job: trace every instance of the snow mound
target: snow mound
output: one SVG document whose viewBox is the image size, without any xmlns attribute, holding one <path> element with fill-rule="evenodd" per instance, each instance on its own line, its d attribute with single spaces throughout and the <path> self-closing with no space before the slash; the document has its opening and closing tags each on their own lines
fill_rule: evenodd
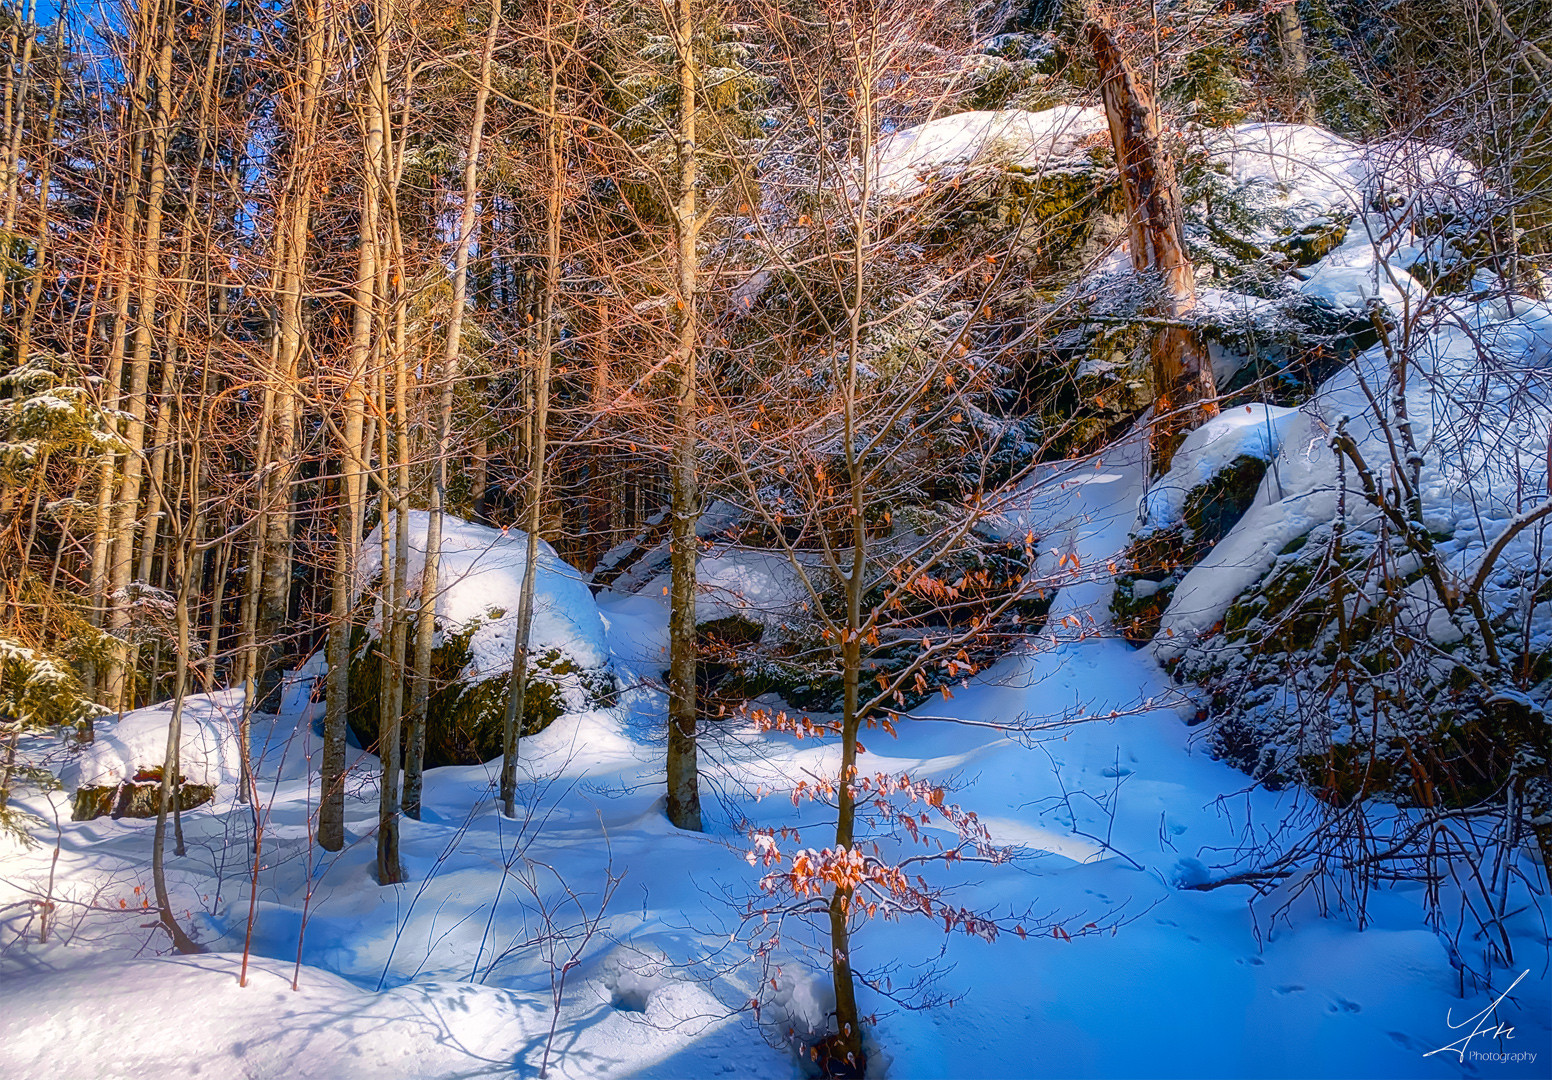
<svg viewBox="0 0 1552 1080">
<path fill-rule="evenodd" d="M 75 756 L 61 772 L 61 782 L 68 788 L 114 785 L 163 768 L 173 704 L 168 701 L 97 722 L 94 741 Z M 238 726 L 244 706 L 241 689 L 186 696 L 181 715 L 180 770 L 188 784 L 217 786 L 235 783 L 239 770 Z"/>
<path fill-rule="evenodd" d="M 760 550 L 719 543 L 711 548 L 697 561 L 696 622 L 737 616 L 770 626 L 776 626 L 791 618 L 810 600 L 809 593 L 785 552 Z M 667 596 L 671 575 L 666 571 L 649 580 L 641 590 L 644 594 Z M 822 588 L 825 580 L 817 556 L 802 554 L 812 579 Z"/>
<path fill-rule="evenodd" d="M 1552 306 L 1522 298 L 1477 304 L 1437 298 L 1437 324 L 1415 347 L 1405 398 L 1422 460 L 1419 478 L 1425 528 L 1446 539 L 1437 548 L 1449 575 L 1469 582 L 1490 546 L 1533 498 L 1526 493 L 1546 491 L 1549 420 L 1552 410 Z M 1388 436 L 1372 412 L 1369 395 L 1388 402 L 1394 386 L 1383 346 L 1377 346 L 1329 378 L 1303 410 L 1274 418 L 1280 433 L 1275 456 L 1251 506 L 1227 536 L 1180 582 L 1151 647 L 1159 660 L 1173 659 L 1224 616 L 1234 599 L 1255 584 L 1289 544 L 1336 517 L 1338 474 L 1330 439 L 1341 421 L 1372 468 L 1390 467 Z M 1502 552 L 1486 599 L 1491 610 L 1516 602 L 1515 565 L 1534 559 L 1535 530 L 1526 530 Z M 1184 445 L 1174 470 L 1198 472 L 1217 443 L 1206 437 Z M 1348 519 L 1359 524 L 1374 512 L 1359 494 L 1348 495 Z"/>
<path fill-rule="evenodd" d="M 1144 494 L 1140 516 L 1143 522 L 1140 533 L 1167 528 L 1181 521 L 1185 512 L 1185 500 L 1188 494 L 1211 480 L 1239 456 L 1271 461 L 1281 448 L 1284 434 L 1299 416 L 1298 409 L 1259 404 L 1234 408 L 1212 419 L 1190 433 L 1177 451 L 1171 470 Z"/>
<path fill-rule="evenodd" d="M 1479 201 L 1485 190 L 1474 168 L 1463 158 L 1447 149 L 1411 140 L 1359 145 L 1317 126 L 1276 123 L 1242 124 L 1207 136 L 1209 160 L 1224 170 L 1248 206 L 1288 220 L 1271 227 L 1265 239 L 1272 240 L 1290 224 L 1300 226 L 1339 209 L 1354 213 L 1394 203 L 1403 204 L 1411 211 L 1461 210 Z"/>
<path fill-rule="evenodd" d="M 1065 105 L 1039 112 L 1019 110 L 975 111 L 944 117 L 898 131 L 880 141 L 874 152 L 875 190 L 894 197 L 911 196 L 924 188 L 928 176 L 984 163 L 996 163 L 1012 169 L 1038 169 L 1050 160 L 1073 155 L 1086 139 L 1108 130 L 1103 108 Z"/>
<path fill-rule="evenodd" d="M 440 575 L 436 611 L 442 634 L 460 632 L 475 623 L 468 645 L 470 658 L 459 678 L 477 682 L 510 669 L 526 560 L 527 533 L 516 529 L 503 530 L 480 526 L 447 515 L 440 546 Z M 603 621 L 583 574 L 561 559 L 550 544 L 539 541 L 530 652 L 541 655 L 554 649 L 588 670 L 607 666 L 609 656 Z M 428 513 L 413 510 L 408 514 L 409 546 L 408 587 L 412 597 L 417 596 L 425 557 Z M 379 577 L 382 569 L 382 528 L 378 526 L 363 544 L 358 580 L 360 592 Z M 380 604 L 375 607 L 371 626 L 374 632 L 381 624 Z M 394 523 L 391 514 L 388 520 L 391 538 Z"/>
</svg>

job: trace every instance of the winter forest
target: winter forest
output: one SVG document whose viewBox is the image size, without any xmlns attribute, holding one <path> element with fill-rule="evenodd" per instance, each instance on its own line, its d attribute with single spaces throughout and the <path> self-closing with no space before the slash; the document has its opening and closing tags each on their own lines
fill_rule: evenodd
<svg viewBox="0 0 1552 1080">
<path fill-rule="evenodd" d="M 0 21 L 0 1064 L 4 1077 L 673 1078 L 1546 1077 L 1552 1055 L 1552 8 L 1537 0 L 3 0 Z"/>
</svg>

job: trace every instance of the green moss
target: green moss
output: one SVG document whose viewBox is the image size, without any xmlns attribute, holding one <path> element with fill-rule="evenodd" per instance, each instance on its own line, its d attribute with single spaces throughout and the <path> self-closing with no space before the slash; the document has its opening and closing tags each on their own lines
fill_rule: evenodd
<svg viewBox="0 0 1552 1080">
<path fill-rule="evenodd" d="M 481 622 L 473 620 L 455 633 L 443 632 L 443 642 L 432 650 L 431 691 L 428 699 L 424 767 L 473 764 L 500 757 L 511 678 L 506 671 L 475 681 L 462 676 L 471 658 L 470 643 Z M 556 649 L 531 653 L 519 734 L 525 736 L 541 732 L 566 711 L 562 682 L 569 677 L 579 678 L 592 701 L 601 706 L 612 703 L 615 685 L 607 672 L 585 670 Z M 379 642 L 358 628 L 352 642 L 348 723 L 359 742 L 370 750 L 377 744 L 381 719 L 382 661 Z M 407 708 L 412 688 L 406 672 L 404 699 Z"/>
<path fill-rule="evenodd" d="M 1176 678 L 1196 683 L 1211 692 L 1217 720 L 1212 743 L 1226 759 L 1256 776 L 1305 782 L 1322 798 L 1343 805 L 1360 796 L 1378 796 L 1413 805 L 1466 806 L 1497 798 L 1514 777 L 1542 770 L 1552 753 L 1552 730 L 1523 694 L 1485 693 L 1480 679 L 1487 672 L 1473 636 L 1426 650 L 1401 620 L 1402 598 L 1420 578 L 1421 570 L 1392 573 L 1402 553 L 1378 551 L 1379 538 L 1357 531 L 1344 532 L 1340 546 L 1328 524 L 1287 545 L 1267 573 L 1229 606 L 1221 635 L 1191 644 L 1172 671 Z M 1544 699 L 1552 666 L 1546 654 L 1533 653 L 1511 683 Z M 1358 604 L 1351 593 L 1358 582 L 1370 582 L 1369 598 Z M 1506 621 L 1498 631 L 1505 636 L 1515 629 Z"/>
<path fill-rule="evenodd" d="M 84 821 L 106 816 L 144 819 L 157 817 L 161 803 L 161 777 L 158 769 L 137 776 L 134 781 L 115 785 L 95 785 L 79 788 L 74 797 L 72 821 Z M 213 800 L 215 792 L 214 785 L 184 783 L 178 786 L 177 797 L 178 811 L 186 812 Z"/>
<path fill-rule="evenodd" d="M 1314 220 L 1295 233 L 1274 243 L 1272 249 L 1287 255 L 1296 267 L 1309 267 L 1324 258 L 1344 242 L 1348 234 L 1354 214 L 1337 214 Z"/>
<path fill-rule="evenodd" d="M 1241 454 L 1206 482 L 1188 492 L 1183 502 L 1183 523 L 1134 538 L 1123 556 L 1124 573 L 1118 575 L 1110 607 L 1113 621 L 1127 639 L 1138 646 L 1154 638 L 1177 584 L 1235 525 L 1252 502 L 1268 466 L 1266 460 Z"/>
<path fill-rule="evenodd" d="M 1113 623 L 1130 643 L 1139 647 L 1151 640 L 1158 632 L 1163 615 L 1179 581 L 1170 578 L 1162 582 L 1134 575 L 1120 575 L 1116 581 L 1111 603 L 1111 614 Z"/>
<path fill-rule="evenodd" d="M 1100 215 L 1120 212 L 1122 203 L 1116 170 L 1102 147 L 1062 160 L 1027 167 L 1016 162 L 1016 147 L 1010 146 L 998 166 L 999 152 L 995 144 L 985 152 L 991 166 L 948 182 L 932 184 L 902 209 L 903 214 L 931 223 L 924 236 L 926 243 L 941 248 L 1004 251 L 1039 274 L 1069 276 L 1088 255 L 1087 247 Z"/>
<path fill-rule="evenodd" d="M 1251 505 L 1268 468 L 1268 462 L 1263 458 L 1240 454 L 1209 480 L 1189 493 L 1184 502 L 1184 518 L 1200 555 L 1224 538 Z"/>
</svg>

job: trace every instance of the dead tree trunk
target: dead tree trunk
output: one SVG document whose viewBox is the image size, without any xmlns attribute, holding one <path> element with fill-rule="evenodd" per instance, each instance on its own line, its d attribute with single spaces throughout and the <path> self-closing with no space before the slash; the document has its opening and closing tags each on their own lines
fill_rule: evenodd
<svg viewBox="0 0 1552 1080">
<path fill-rule="evenodd" d="M 1155 383 L 1155 418 L 1151 445 L 1154 473 L 1162 476 L 1184 435 L 1218 412 L 1211 363 L 1195 329 L 1184 321 L 1195 303 L 1193 271 L 1184 240 L 1178 182 L 1171 159 L 1161 143 L 1157 112 L 1152 97 L 1118 46 L 1107 17 L 1095 15 L 1085 27 L 1101 76 L 1101 93 L 1114 146 L 1128 219 L 1128 239 L 1133 267 L 1154 289 L 1146 314 L 1164 321 L 1152 340 L 1152 364 Z"/>
</svg>

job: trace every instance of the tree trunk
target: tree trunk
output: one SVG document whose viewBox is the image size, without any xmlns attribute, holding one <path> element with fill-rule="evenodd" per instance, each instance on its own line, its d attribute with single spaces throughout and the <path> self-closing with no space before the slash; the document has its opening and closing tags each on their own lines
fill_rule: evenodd
<svg viewBox="0 0 1552 1080">
<path fill-rule="evenodd" d="M 179 579 L 175 610 L 176 666 L 172 712 L 170 717 L 161 780 L 160 800 L 153 839 L 152 867 L 153 883 L 161 923 L 168 932 L 178 952 L 186 954 L 203 951 L 187 935 L 175 918 L 165 880 L 164 855 L 168 814 L 177 795 L 180 761 L 182 710 L 187 691 L 188 647 L 190 636 L 188 609 L 193 542 L 185 541 L 179 548 Z"/>
<path fill-rule="evenodd" d="M 558 114 L 559 66 L 554 35 L 554 6 L 546 5 L 544 39 L 549 80 L 545 110 L 546 248 L 539 306 L 529 446 L 530 479 L 526 520 L 526 555 L 503 736 L 503 763 L 499 788 L 505 816 L 515 817 L 517 746 L 527 694 L 528 670 L 546 478 L 554 309 L 559 282 L 562 197 L 565 178 Z"/>
<path fill-rule="evenodd" d="M 500 24 L 501 0 L 494 0 L 480 62 L 480 82 L 476 94 L 466 150 L 461 209 L 454 256 L 451 309 L 442 357 L 441 388 L 437 419 L 434 473 L 430 493 L 424 559 L 417 620 L 411 701 L 407 724 L 403 808 L 408 817 L 420 819 L 425 731 L 430 691 L 430 671 L 435 634 L 435 611 L 439 590 L 440 551 L 446 502 L 456 382 L 459 366 L 462 326 L 468 298 L 469 256 L 476 220 L 480 154 L 491 83 L 493 57 Z"/>
<path fill-rule="evenodd" d="M 158 41 L 153 106 L 142 102 L 144 118 L 148 123 L 151 159 L 142 236 L 127 409 L 128 421 L 125 434 L 128 446 L 116 499 L 116 513 L 108 576 L 108 629 L 126 640 L 117 647 L 108 668 L 106 692 L 109 705 L 120 709 L 133 707 L 134 687 L 129 661 L 132 650 L 127 641 L 131 614 L 128 589 L 134 564 L 135 540 L 139 516 L 149 378 L 161 289 L 161 237 L 167 177 L 167 154 L 172 106 L 172 34 L 165 24 L 164 11 L 159 4 L 147 18 L 146 41 Z"/>
<path fill-rule="evenodd" d="M 105 336 L 108 343 L 104 406 L 111 411 L 123 409 L 122 374 L 129 327 L 136 261 L 136 239 L 140 229 L 143 165 L 147 123 L 134 123 L 128 154 L 120 158 L 123 192 L 117 229 L 113 226 L 111 210 L 105 231 L 108 235 L 98 286 L 103 276 L 112 278 L 113 308 L 110 330 Z M 98 627 L 106 626 L 110 601 L 109 572 L 114 536 L 113 507 L 118 484 L 116 451 L 108 451 L 100 458 L 96 480 L 96 507 L 90 568 L 91 624 Z M 146 47 L 132 50 L 133 74 L 129 99 L 135 106 L 145 101 L 151 71 Z M 107 705 L 107 686 L 114 681 L 111 658 L 87 668 L 88 686 L 96 700 Z M 82 741 L 91 741 L 92 727 L 88 721 L 81 732 Z M 96 334 L 87 333 L 87 351 L 96 342 Z"/>
<path fill-rule="evenodd" d="M 341 477 L 328 647 L 325 723 L 318 840 L 326 850 L 340 850 L 344 843 L 344 771 L 354 598 L 354 566 L 361 539 L 364 502 L 366 429 L 365 394 L 373 347 L 378 278 L 381 185 L 385 176 L 387 49 L 388 22 L 381 11 L 374 11 L 370 66 L 360 115 L 365 149 L 357 271 L 353 302 L 354 311 L 344 399 L 344 423 L 339 454 Z"/>
<path fill-rule="evenodd" d="M 1171 159 L 1161 142 L 1157 113 L 1150 94 L 1118 47 L 1107 18 L 1095 15 L 1085 26 L 1101 74 L 1101 92 L 1117 159 L 1128 218 L 1128 241 L 1133 266 L 1155 289 L 1148 314 L 1162 319 L 1167 324 L 1156 331 L 1152 345 L 1152 364 L 1155 383 L 1155 418 L 1151 443 L 1154 474 L 1167 473 L 1174 452 L 1184 435 L 1218 412 L 1211 363 L 1195 329 L 1184 322 L 1195 303 L 1194 273 L 1185 246 L 1178 185 Z"/>
<path fill-rule="evenodd" d="M 1302 24 L 1294 0 L 1290 0 L 1275 12 L 1273 26 L 1282 65 L 1282 72 L 1294 105 L 1291 119 L 1300 123 L 1314 123 L 1316 117 L 1308 76 L 1308 56 Z"/>
<path fill-rule="evenodd" d="M 392 274 L 386 264 L 379 271 L 379 294 L 391 299 L 394 330 L 389 365 L 382 378 L 382 449 L 380 455 L 384 477 L 383 507 L 393 506 L 391 542 L 386 513 L 383 524 L 384 564 L 384 675 L 386 682 L 381 714 L 379 750 L 382 769 L 378 838 L 378 883 L 393 884 L 404 880 L 399 840 L 401 742 L 409 616 L 406 598 L 409 543 L 410 445 L 408 423 L 408 297 L 403 287 L 404 248 L 397 198 L 403 160 L 390 132 L 385 132 L 390 175 L 386 188 Z"/>
<path fill-rule="evenodd" d="M 306 343 L 304 300 L 308 264 L 307 251 L 313 201 L 314 155 L 308 151 L 318 134 L 318 104 L 324 69 L 325 31 L 315 7 L 304 5 L 299 8 L 304 60 L 295 92 L 293 137 L 298 148 L 288 165 L 289 173 L 276 228 L 281 265 L 275 319 L 276 349 L 269 396 L 271 428 L 261 499 L 262 552 L 254 630 L 256 647 L 252 677 L 256 705 L 267 704 L 277 688 L 285 653 L 281 638 L 290 614 L 292 583 L 292 547 L 295 531 L 292 489 L 296 470 L 297 389 L 300 362 Z"/>
<path fill-rule="evenodd" d="M 694 0 L 676 0 L 674 28 L 680 96 L 676 136 L 678 157 L 677 202 L 674 213 L 678 291 L 675 324 L 678 354 L 674 421 L 675 441 L 671 469 L 670 597 L 668 694 L 667 817 L 679 829 L 701 831 L 702 817 L 698 792 L 696 670 L 696 610 L 698 491 L 696 417 L 697 365 L 699 329 L 697 311 L 699 225 L 695 189 L 697 177 L 695 13 Z"/>
</svg>

